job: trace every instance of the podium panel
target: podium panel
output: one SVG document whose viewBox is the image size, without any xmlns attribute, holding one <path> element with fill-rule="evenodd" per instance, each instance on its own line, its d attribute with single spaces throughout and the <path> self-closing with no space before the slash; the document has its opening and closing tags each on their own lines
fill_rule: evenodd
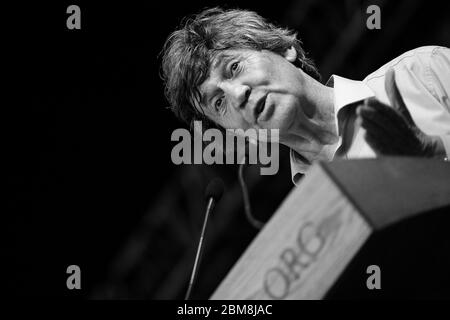
<svg viewBox="0 0 450 320">
<path fill-rule="evenodd" d="M 253 241 L 213 294 L 211 299 L 320 299 L 324 297 L 371 234 L 386 227 L 429 210 L 450 206 L 450 164 L 442 161 L 412 158 L 388 158 L 342 161 L 315 164 L 303 179 L 300 185 L 293 189 L 277 211 Z"/>
</svg>

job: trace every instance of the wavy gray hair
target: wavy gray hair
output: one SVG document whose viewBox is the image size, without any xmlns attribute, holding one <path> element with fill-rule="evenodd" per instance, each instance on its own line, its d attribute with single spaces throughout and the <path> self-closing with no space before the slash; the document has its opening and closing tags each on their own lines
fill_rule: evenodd
<svg viewBox="0 0 450 320">
<path fill-rule="evenodd" d="M 194 102 L 200 102 L 200 95 L 198 87 L 207 79 L 212 61 L 222 51 L 232 49 L 242 49 L 269 50 L 282 55 L 289 47 L 294 47 L 297 52 L 297 60 L 294 64 L 315 79 L 320 80 L 320 75 L 311 59 L 307 58 L 296 33 L 291 30 L 275 26 L 256 13 L 249 10 L 212 8 L 207 9 L 196 15 L 184 19 L 180 28 L 171 34 L 166 41 L 162 53 L 162 78 L 165 84 L 165 94 L 170 104 L 170 107 L 177 117 L 188 124 L 192 128 L 194 120 L 202 120 L 205 127 L 216 126 L 206 116 L 195 107 Z"/>
</svg>

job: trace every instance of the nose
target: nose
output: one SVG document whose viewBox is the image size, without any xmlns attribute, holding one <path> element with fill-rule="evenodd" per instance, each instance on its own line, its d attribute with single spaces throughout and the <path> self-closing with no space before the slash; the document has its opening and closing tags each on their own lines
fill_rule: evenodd
<svg viewBox="0 0 450 320">
<path fill-rule="evenodd" d="M 239 110 L 241 109 L 245 109 L 248 100 L 251 92 L 251 88 L 247 85 L 241 83 L 235 82 L 224 82 L 222 85 L 222 90 L 224 91 L 225 95 L 230 102 L 233 107 Z"/>
</svg>

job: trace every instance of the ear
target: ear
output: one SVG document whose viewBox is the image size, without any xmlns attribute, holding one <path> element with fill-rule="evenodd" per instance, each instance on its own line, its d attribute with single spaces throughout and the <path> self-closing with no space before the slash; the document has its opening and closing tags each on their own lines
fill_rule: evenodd
<svg viewBox="0 0 450 320">
<path fill-rule="evenodd" d="M 297 58 L 297 53 L 295 48 L 291 46 L 290 48 L 286 49 L 285 53 L 284 51 L 284 56 L 289 62 L 294 63 Z"/>
</svg>

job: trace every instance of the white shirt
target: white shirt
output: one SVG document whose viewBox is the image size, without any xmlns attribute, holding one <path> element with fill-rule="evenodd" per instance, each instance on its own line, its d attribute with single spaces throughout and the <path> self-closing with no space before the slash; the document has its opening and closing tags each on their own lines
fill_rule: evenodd
<svg viewBox="0 0 450 320">
<path fill-rule="evenodd" d="M 370 97 L 375 97 L 384 104 L 390 105 L 385 88 L 385 75 L 389 68 L 393 68 L 395 72 L 395 79 L 401 95 L 416 125 L 425 133 L 429 135 L 436 135 L 441 136 L 447 156 L 450 156 L 450 49 L 436 46 L 426 46 L 409 51 L 396 58 L 369 75 L 363 81 L 356 81 L 333 75 L 327 83 L 332 83 L 334 90 L 334 102 L 336 125 L 338 118 L 342 120 L 340 115 L 345 108 L 352 104 Z M 355 134 L 352 142 L 346 154 L 346 158 L 372 158 L 377 156 L 365 140 L 363 128 L 355 128 Z M 298 157 L 292 149 L 290 153 L 291 163 L 292 182 L 297 183 L 302 174 L 306 172 L 309 166 Z M 342 142 L 341 132 L 339 132 L 340 138 L 338 143 L 333 148 L 335 153 Z"/>
</svg>

